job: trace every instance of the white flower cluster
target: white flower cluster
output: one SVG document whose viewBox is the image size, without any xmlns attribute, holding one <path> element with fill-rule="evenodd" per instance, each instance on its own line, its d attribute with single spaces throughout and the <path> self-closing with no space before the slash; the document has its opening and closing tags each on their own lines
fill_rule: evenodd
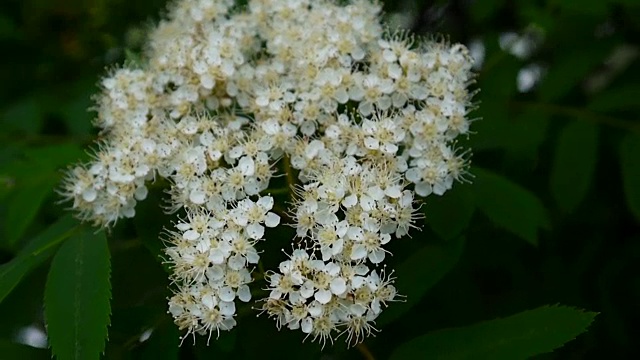
<svg viewBox="0 0 640 360">
<path fill-rule="evenodd" d="M 173 267 L 172 279 L 178 288 L 168 304 L 177 324 L 189 333 L 210 334 L 235 327 L 236 301 L 250 301 L 251 270 L 260 258 L 254 246 L 264 237 L 265 227 L 276 227 L 280 223 L 269 188 L 273 176 L 282 169 L 297 195 L 290 211 L 300 246 L 274 271 L 267 272 L 270 294 L 263 302 L 263 310 L 277 319 L 277 325 L 297 329 L 324 343 L 343 331 L 349 343 L 360 341 L 374 329 L 373 323 L 388 302 L 397 298 L 392 278 L 379 268 L 388 253 L 388 242 L 406 235 L 417 216 L 414 196 L 441 195 L 466 173 L 466 153 L 457 150 L 454 139 L 469 132 L 471 60 L 465 46 L 429 40 L 417 41 L 407 35 L 386 33 L 380 23 L 380 5 L 369 0 L 352 0 L 343 6 L 332 0 L 249 0 L 246 6 L 235 8 L 233 0 L 176 0 L 166 19 L 150 32 L 143 64 L 117 69 L 102 81 L 102 92 L 96 97 L 97 123 L 103 137 L 92 162 L 69 171 L 62 192 L 83 219 L 101 226 L 112 226 L 119 218 L 135 216 L 135 203 L 146 198 L 148 182 L 160 177 L 170 180 L 168 211 L 184 213 L 173 229 L 167 231 L 167 260 Z"/>
<path fill-rule="evenodd" d="M 247 198 L 237 202 L 232 209 L 221 208 L 213 212 L 201 208 L 194 210 L 187 208 L 187 219 L 176 223 L 177 231 L 170 231 L 169 241 L 171 245 L 166 251 L 173 266 L 173 280 L 180 285 L 179 289 L 169 302 L 169 309 L 179 327 L 188 331 L 211 335 L 213 331 L 229 330 L 235 326 L 235 299 L 245 302 L 251 301 L 251 293 L 247 284 L 252 280 L 247 266 L 258 264 L 259 256 L 254 244 L 264 237 L 265 227 L 275 227 L 280 223 L 280 217 L 270 211 L 274 202 L 272 197 L 266 196 L 260 198 L 255 202 Z"/>
</svg>

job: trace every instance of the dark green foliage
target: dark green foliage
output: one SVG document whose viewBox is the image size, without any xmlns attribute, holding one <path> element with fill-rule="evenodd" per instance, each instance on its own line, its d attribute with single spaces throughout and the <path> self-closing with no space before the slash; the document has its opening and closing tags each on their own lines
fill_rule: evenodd
<svg viewBox="0 0 640 360">
<path fill-rule="evenodd" d="M 574 211 L 586 195 L 592 182 L 597 160 L 598 128 L 594 124 L 577 121 L 573 121 L 566 125 L 560 133 L 557 141 L 554 160 L 552 164 L 550 179 L 551 191 L 560 209 L 569 212 Z"/>
<path fill-rule="evenodd" d="M 474 182 L 476 199 L 478 208 L 495 224 L 520 237 L 534 245 L 538 245 L 538 232 L 540 228 L 545 228 L 549 226 L 546 211 L 542 203 L 533 193 L 501 176 L 483 169 L 476 168 L 471 171 L 476 175 Z"/>
<path fill-rule="evenodd" d="M 53 355 L 60 359 L 99 359 L 104 349 L 110 315 L 111 286 L 110 281 L 110 256 L 104 231 L 96 234 L 94 229 L 85 227 L 81 229 L 63 244 L 53 259 L 47 280 L 44 297 L 45 317 L 49 334 L 49 340 Z"/>
<path fill-rule="evenodd" d="M 406 301 L 396 304 L 392 304 L 381 316 L 377 323 L 380 325 L 384 325 L 398 318 L 409 311 L 416 305 L 429 289 L 433 286 L 456 265 L 462 253 L 465 242 L 465 238 L 461 236 L 460 237 L 442 242 L 429 244 L 414 253 L 407 259 L 398 266 L 395 275 L 397 278 L 396 286 L 400 289 L 402 295 L 406 297 Z"/>
<path fill-rule="evenodd" d="M 46 260 L 55 253 L 56 247 L 70 235 L 77 224 L 77 220 L 73 219 L 71 215 L 65 215 L 54 224 L 36 237 L 9 262 L 0 266 L 0 302 L 7 296 L 26 274 Z"/>
<path fill-rule="evenodd" d="M 415 338 L 397 348 L 391 358 L 400 360 L 412 358 L 461 360 L 466 359 L 483 359 L 506 360 L 526 359 L 539 354 L 550 352 L 584 332 L 596 316 L 594 312 L 585 312 L 573 308 L 561 306 L 551 306 L 523 312 L 506 318 L 488 321 L 462 328 L 441 330 Z"/>
</svg>

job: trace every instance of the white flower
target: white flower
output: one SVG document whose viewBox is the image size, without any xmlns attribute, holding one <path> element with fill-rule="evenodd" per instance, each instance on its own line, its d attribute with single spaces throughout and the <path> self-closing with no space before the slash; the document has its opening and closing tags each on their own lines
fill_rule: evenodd
<svg viewBox="0 0 640 360">
<path fill-rule="evenodd" d="M 150 31 L 140 68 L 120 67 L 103 79 L 96 101 L 96 124 L 103 132 L 93 162 L 70 169 L 60 191 L 82 218 L 104 228 L 135 215 L 137 202 L 148 198 L 148 182 L 164 178 L 169 196 L 166 212 L 186 214 L 165 231 L 166 254 L 176 292 L 169 301 L 169 311 L 180 328 L 190 333 L 210 334 L 235 327 L 236 301 L 251 301 L 252 268 L 260 268 L 260 251 L 272 251 L 268 242 L 258 245 L 270 231 L 286 222 L 294 228 L 299 246 L 276 270 L 265 273 L 269 294 L 262 307 L 281 326 L 301 331 L 323 343 L 346 331 L 348 343 L 357 342 L 375 330 L 371 324 L 396 295 L 393 280 L 370 268 L 380 266 L 388 254 L 388 242 L 408 234 L 418 216 L 414 196 L 442 195 L 463 177 L 468 166 L 467 152 L 456 147 L 456 137 L 469 132 L 471 61 L 465 46 L 425 41 L 415 45 L 411 36 L 386 34 L 380 20 L 381 5 L 376 2 L 354 1 L 345 6 L 329 0 L 253 0 L 239 9 L 232 0 L 177 0 L 164 20 Z M 275 203 L 283 190 L 295 188 L 288 221 L 281 219 Z"/>
</svg>

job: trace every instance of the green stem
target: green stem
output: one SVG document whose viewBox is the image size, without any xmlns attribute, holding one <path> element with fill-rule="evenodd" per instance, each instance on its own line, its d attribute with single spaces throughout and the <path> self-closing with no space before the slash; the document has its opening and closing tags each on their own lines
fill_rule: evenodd
<svg viewBox="0 0 640 360">
<path fill-rule="evenodd" d="M 291 198 L 293 198 L 293 194 L 291 190 L 292 190 L 296 183 L 295 174 L 294 175 L 294 170 L 291 165 L 290 160 L 288 156 L 283 157 L 283 166 L 286 176 L 287 184 L 289 188 Z"/>
</svg>

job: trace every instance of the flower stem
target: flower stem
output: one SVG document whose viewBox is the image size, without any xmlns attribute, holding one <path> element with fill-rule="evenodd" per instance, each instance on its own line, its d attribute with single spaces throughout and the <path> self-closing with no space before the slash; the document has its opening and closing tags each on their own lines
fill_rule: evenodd
<svg viewBox="0 0 640 360">
<path fill-rule="evenodd" d="M 356 345 L 356 349 L 360 352 L 363 358 L 367 360 L 375 360 L 375 358 L 371 352 L 368 348 L 364 343 L 360 343 Z"/>
<path fill-rule="evenodd" d="M 292 190 L 296 182 L 294 171 L 294 169 L 292 168 L 289 156 L 285 156 L 283 159 L 283 166 L 286 176 L 287 183 L 289 190 L 290 197 L 293 198 L 293 194 Z"/>
</svg>

